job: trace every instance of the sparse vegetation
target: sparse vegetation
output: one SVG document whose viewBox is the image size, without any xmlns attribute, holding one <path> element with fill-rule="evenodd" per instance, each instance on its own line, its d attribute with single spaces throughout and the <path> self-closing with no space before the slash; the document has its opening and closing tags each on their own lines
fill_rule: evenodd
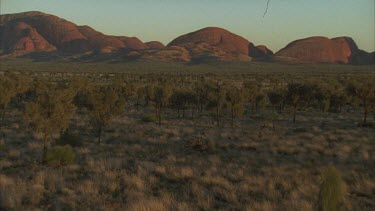
<svg viewBox="0 0 375 211">
<path fill-rule="evenodd" d="M 370 78 L 369 80 L 368 78 L 360 81 L 351 81 L 347 88 L 347 92 L 353 97 L 354 97 L 354 103 L 356 99 L 359 100 L 360 105 L 363 107 L 363 125 L 367 125 L 367 118 L 370 113 L 374 112 L 375 108 L 375 80 Z"/>
<path fill-rule="evenodd" d="M 5 121 L 6 113 L 8 106 L 12 99 L 13 98 L 17 95 L 27 91 L 29 87 L 29 84 L 26 78 L 17 76 L 13 74 L 8 73 L 1 77 L 0 78 L 0 104 L 1 112 L 0 129 L 5 125 Z M 0 134 L 4 139 L 4 133 Z"/>
<path fill-rule="evenodd" d="M 47 209 L 120 209 L 125 207 L 130 210 L 268 210 L 331 210 L 344 203 L 346 209 L 365 210 L 373 207 L 375 182 L 373 178 L 374 130 L 370 127 L 357 127 L 358 120 L 364 118 L 364 101 L 351 88 L 358 80 L 371 81 L 374 76 L 369 73 L 365 79 L 344 71 L 341 76 L 297 74 L 285 75 L 243 73 L 239 74 L 209 73 L 167 73 L 154 74 L 96 73 L 81 76 L 74 74 L 60 75 L 51 73 L 19 74 L 33 82 L 31 87 L 12 98 L 7 109 L 6 127 L 0 130 L 6 135 L 7 141 L 0 140 L 0 209 L 10 210 Z M 374 121 L 371 111 L 372 101 L 367 100 L 367 125 Z M 329 168 L 322 178 L 320 174 L 331 162 L 342 172 Z M 277 121 L 277 128 L 270 128 L 268 116 Z M 44 165 L 38 163 L 40 153 L 45 148 Z M 297 117 L 294 124 L 291 118 L 294 110 Z M 375 84 L 366 83 L 371 90 Z M 95 143 L 99 136 L 101 145 Z"/>
</svg>

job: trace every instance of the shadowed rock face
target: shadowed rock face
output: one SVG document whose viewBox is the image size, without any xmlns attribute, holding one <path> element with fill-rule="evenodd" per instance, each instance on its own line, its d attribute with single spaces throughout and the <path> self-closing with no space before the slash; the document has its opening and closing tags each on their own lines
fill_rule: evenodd
<svg viewBox="0 0 375 211">
<path fill-rule="evenodd" d="M 257 59 L 261 58 L 263 59 L 272 57 L 275 54 L 265 46 L 264 45 L 254 46 L 253 42 L 252 44 L 251 42 L 249 45 L 249 56 Z"/>
<path fill-rule="evenodd" d="M 171 47 L 166 47 L 162 49 L 156 50 L 146 50 L 139 58 L 143 60 L 157 61 L 170 62 L 182 62 L 186 63 L 191 61 L 191 57 L 188 50 L 186 48 L 178 46 L 169 46 Z"/>
<path fill-rule="evenodd" d="M 210 45 L 206 43 L 200 43 L 196 44 L 192 43 L 188 43 L 181 46 L 188 50 L 191 56 L 191 62 L 196 63 L 217 62 L 230 62 L 234 61 L 243 62 L 248 62 L 252 60 L 249 56 L 242 54 L 237 54 L 229 53 L 218 47 Z"/>
<path fill-rule="evenodd" d="M 275 54 L 281 57 L 288 57 L 297 59 L 301 61 L 321 63 L 339 63 L 346 64 L 350 63 L 351 57 L 356 54 L 359 50 L 352 38 L 346 37 L 340 37 L 331 39 L 324 37 L 312 37 L 304 39 L 295 41 L 289 44 L 284 48 Z"/>
<path fill-rule="evenodd" d="M 374 65 L 375 63 L 375 52 L 369 53 L 365 51 L 361 50 L 358 51 L 358 52 L 351 57 L 351 59 L 350 63 L 356 65 Z"/>
<path fill-rule="evenodd" d="M 2 48 L 5 53 L 12 53 L 13 55 L 17 55 L 37 51 L 53 51 L 57 49 L 47 41 L 38 33 L 36 29 L 25 23 L 21 22 L 12 22 L 14 23 L 8 24 L 1 29 L 1 44 Z"/>
<path fill-rule="evenodd" d="M 232 33 L 224 29 L 219 28 L 215 27 L 208 27 L 179 37 L 172 41 L 168 46 L 178 46 L 190 43 L 196 44 L 201 43 L 206 43 L 212 46 L 219 48 L 228 53 L 248 55 L 249 51 L 248 47 L 249 45 L 249 41 L 242 37 Z"/>
<path fill-rule="evenodd" d="M 22 13 L 6 15 L 1 15 L 0 18 L 3 27 L 0 28 L 9 28 L 9 25 L 13 25 L 17 23 L 21 23 L 26 24 L 34 30 L 32 34 L 39 33 L 39 39 L 47 41 L 50 45 L 55 46 L 57 50 L 65 52 L 78 53 L 95 50 L 110 49 L 115 50 L 123 48 L 136 49 L 145 49 L 148 47 L 137 38 L 108 36 L 96 31 L 88 26 L 78 26 L 73 23 L 59 17 L 39 12 L 25 12 L 27 13 Z M 28 49 L 27 52 L 35 51 L 30 46 L 30 42 L 23 40 Z M 7 42 L 2 34 L 1 35 L 3 42 Z M 5 29 L 1 29 L 0 33 L 5 33 Z M 7 49 L 3 49 L 5 52 Z"/>
<path fill-rule="evenodd" d="M 149 49 L 161 49 L 165 47 L 166 46 L 162 43 L 158 41 L 152 41 L 144 43 L 147 45 Z"/>
</svg>

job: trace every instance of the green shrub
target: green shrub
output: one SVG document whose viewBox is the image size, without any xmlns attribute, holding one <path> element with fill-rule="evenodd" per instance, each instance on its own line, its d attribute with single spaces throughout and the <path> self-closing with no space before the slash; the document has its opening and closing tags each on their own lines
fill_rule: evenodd
<svg viewBox="0 0 375 211">
<path fill-rule="evenodd" d="M 49 150 L 46 155 L 46 160 L 47 164 L 52 165 L 60 165 L 58 166 L 72 164 L 74 161 L 75 155 L 73 150 L 71 146 L 67 145 L 63 146 L 57 146 Z"/>
<path fill-rule="evenodd" d="M 143 122 L 150 123 L 155 123 L 157 120 L 155 116 L 144 116 L 142 119 Z"/>
<path fill-rule="evenodd" d="M 375 130 L 375 122 L 369 122 L 365 123 L 359 123 L 358 125 L 359 127 L 370 128 L 374 128 Z"/>
<path fill-rule="evenodd" d="M 319 203 L 319 210 L 322 211 L 336 211 L 345 210 L 345 195 L 346 191 L 345 184 L 341 177 L 340 173 L 335 167 L 331 166 L 326 170 L 326 171 L 323 176 L 323 181 L 320 188 Z"/>
<path fill-rule="evenodd" d="M 7 149 L 5 144 L 0 142 L 0 153 L 2 151 L 6 151 L 6 149 Z"/>
<path fill-rule="evenodd" d="M 307 132 L 307 129 L 302 127 L 300 128 L 296 128 L 292 131 L 295 133 L 303 133 Z"/>
<path fill-rule="evenodd" d="M 215 144 L 213 141 L 203 137 L 198 137 L 192 140 L 188 141 L 186 146 L 195 150 L 203 152 L 213 152 L 215 149 Z"/>
<path fill-rule="evenodd" d="M 56 142 L 57 145 L 63 146 L 68 145 L 72 147 L 79 147 L 83 146 L 83 145 L 82 141 L 79 136 L 72 134 L 68 132 L 64 132 Z"/>
</svg>

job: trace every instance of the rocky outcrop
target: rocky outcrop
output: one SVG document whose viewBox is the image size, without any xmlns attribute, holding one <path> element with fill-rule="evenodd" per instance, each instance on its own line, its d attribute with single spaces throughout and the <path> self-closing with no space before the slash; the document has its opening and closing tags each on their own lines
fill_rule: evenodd
<svg viewBox="0 0 375 211">
<path fill-rule="evenodd" d="M 171 46 L 162 49 L 156 50 L 147 50 L 142 53 L 142 55 L 140 55 L 139 59 L 144 60 L 156 61 L 169 62 L 182 62 L 186 63 L 191 61 L 191 57 L 188 50 L 186 48 L 178 46 Z"/>
<path fill-rule="evenodd" d="M 324 37 L 312 37 L 304 39 L 295 41 L 289 44 L 278 52 L 277 51 L 276 56 L 283 57 L 288 57 L 296 59 L 302 61 L 306 62 L 323 63 L 334 63 L 349 64 L 353 55 L 355 55 L 359 50 L 352 38 L 346 37 L 340 37 L 331 39 Z"/>
<path fill-rule="evenodd" d="M 124 43 L 120 40 L 112 36 L 108 36 L 95 30 L 88 26 L 78 26 L 79 31 L 87 38 L 89 49 L 102 51 L 103 50 L 107 50 L 109 49 L 114 50 L 124 48 L 126 47 Z"/>
<path fill-rule="evenodd" d="M 161 49 L 165 47 L 166 46 L 162 43 L 158 41 L 149 41 L 151 42 L 147 42 L 145 43 L 149 49 Z"/>
<path fill-rule="evenodd" d="M 36 29 L 27 24 L 23 22 L 13 22 L 4 26 L 1 30 L 1 44 L 3 52 L 15 55 L 19 55 L 36 51 L 53 51 L 57 49 L 46 40 L 38 33 Z"/>
<path fill-rule="evenodd" d="M 136 37 L 127 37 L 123 36 L 119 37 L 111 36 L 106 35 L 95 30 L 88 26 L 79 26 L 67 20 L 51 15 L 39 12 L 25 12 L 27 13 L 22 13 L 6 15 L 1 15 L 0 18 L 2 24 L 0 32 L 0 36 L 3 42 L 18 43 L 16 48 L 19 49 L 23 44 L 26 49 L 23 53 L 32 52 L 38 50 L 43 50 L 43 45 L 46 50 L 52 50 L 51 46 L 55 46 L 55 50 L 72 53 L 81 53 L 89 51 L 112 51 L 125 48 L 132 50 L 136 50 L 147 49 L 148 47 Z M 41 40 L 42 42 L 35 43 L 33 48 L 30 39 L 13 35 L 12 32 L 16 33 L 16 31 L 9 31 L 9 28 L 22 24 L 29 27 L 31 35 L 35 38 L 34 40 Z M 11 53 L 12 49 L 8 44 L 5 49 L 0 49 L 4 52 Z M 18 38 L 21 40 L 16 41 Z M 7 33 L 6 37 L 4 33 Z"/>
<path fill-rule="evenodd" d="M 126 48 L 130 50 L 141 50 L 148 49 L 148 46 L 145 44 L 140 40 L 136 37 L 117 36 L 116 36 L 116 38 L 123 42 Z"/>
<path fill-rule="evenodd" d="M 254 46 L 253 42 L 252 44 L 251 42 L 249 45 L 249 56 L 256 59 L 266 59 L 270 58 L 275 54 L 265 46 L 264 45 Z"/>
<path fill-rule="evenodd" d="M 195 44 L 202 43 L 206 43 L 212 46 L 214 46 L 228 53 L 248 55 L 249 51 L 248 47 L 249 45 L 249 41 L 242 37 L 232 33 L 224 29 L 215 27 L 208 27 L 179 37 L 172 41 L 168 46 L 178 46 L 187 44 L 191 43 Z"/>
<path fill-rule="evenodd" d="M 175 39 L 165 47 L 162 43 L 155 41 L 144 43 L 136 37 L 106 35 L 88 26 L 80 26 L 59 17 L 39 12 L 26 12 L 16 14 L 0 15 L 0 57 L 4 58 L 10 56 L 28 54 L 34 52 L 44 52 L 57 51 L 56 56 L 85 53 L 82 55 L 93 54 L 95 58 L 109 58 L 113 56 L 117 56 L 125 60 L 140 59 L 176 62 L 190 62 L 194 63 L 209 62 L 247 62 L 253 60 L 280 62 L 291 64 L 310 62 L 317 63 L 333 63 L 363 65 L 371 65 L 375 63 L 375 53 L 368 53 L 359 49 L 351 37 L 340 37 L 331 39 L 324 37 L 312 37 L 294 41 L 275 54 L 264 45 L 256 46 L 246 39 L 227 30 L 216 27 L 205 28 L 181 36 Z"/>
</svg>

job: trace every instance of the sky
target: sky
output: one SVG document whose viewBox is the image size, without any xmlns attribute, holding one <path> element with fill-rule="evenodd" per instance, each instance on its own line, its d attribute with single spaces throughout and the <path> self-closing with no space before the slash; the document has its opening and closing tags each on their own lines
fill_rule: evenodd
<svg viewBox="0 0 375 211">
<path fill-rule="evenodd" d="M 370 52 L 375 51 L 375 0 L 271 0 L 267 14 L 263 17 L 268 0 L 1 0 L 1 14 L 15 13 L 29 11 L 39 11 L 55 15 L 73 22 L 79 25 L 88 25 L 106 34 L 115 35 L 136 36 L 145 42 L 157 40 L 167 44 L 178 36 L 209 26 L 222 27 L 234 33 L 244 37 L 256 45 L 265 45 L 274 51 L 278 51 L 292 41 L 312 36 L 323 36 L 330 37 L 347 36 L 352 37 L 360 48 Z"/>
</svg>

